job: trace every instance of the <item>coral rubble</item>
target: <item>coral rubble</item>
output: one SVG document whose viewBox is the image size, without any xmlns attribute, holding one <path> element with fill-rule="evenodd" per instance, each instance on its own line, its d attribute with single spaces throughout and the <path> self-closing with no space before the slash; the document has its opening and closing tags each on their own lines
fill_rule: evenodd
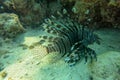
<svg viewBox="0 0 120 80">
<path fill-rule="evenodd" d="M 67 1 L 61 0 L 64 3 L 61 5 L 66 5 L 72 7 L 70 8 L 64 7 L 67 8 L 70 12 L 71 10 L 71 13 L 74 13 L 74 17 L 73 14 L 72 14 L 73 18 L 78 18 L 76 19 L 80 22 L 87 22 L 88 25 L 89 23 L 89 26 L 99 24 L 100 28 L 101 26 L 104 27 L 112 26 L 120 28 L 119 26 L 120 24 L 120 13 L 119 15 L 120 11 L 120 1 L 118 0 L 65 0 Z M 69 5 L 72 3 L 74 3 L 74 5 Z"/>
<path fill-rule="evenodd" d="M 19 34 L 20 33 L 25 31 L 25 30 L 21 24 L 17 15 L 12 13 L 11 14 L 7 13 L 3 13 L 1 14 L 0 15 L 0 36 L 4 37 L 5 38 L 12 38 Z"/>
<path fill-rule="evenodd" d="M 0 4 L 3 8 L 2 12 L 14 13 L 18 15 L 19 15 L 21 21 L 24 25 L 39 24 L 41 20 L 43 17 L 44 15 L 45 17 L 45 11 L 44 7 L 46 7 L 42 4 L 38 3 L 34 0 L 7 0 L 3 1 L 0 1 L 2 3 Z"/>
</svg>

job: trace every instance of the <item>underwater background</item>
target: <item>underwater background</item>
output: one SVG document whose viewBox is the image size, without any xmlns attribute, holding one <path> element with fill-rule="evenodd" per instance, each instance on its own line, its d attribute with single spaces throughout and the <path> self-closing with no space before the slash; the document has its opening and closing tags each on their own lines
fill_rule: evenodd
<svg viewBox="0 0 120 80">
<path fill-rule="evenodd" d="M 120 0 L 0 0 L 0 80 L 120 80 Z"/>
</svg>

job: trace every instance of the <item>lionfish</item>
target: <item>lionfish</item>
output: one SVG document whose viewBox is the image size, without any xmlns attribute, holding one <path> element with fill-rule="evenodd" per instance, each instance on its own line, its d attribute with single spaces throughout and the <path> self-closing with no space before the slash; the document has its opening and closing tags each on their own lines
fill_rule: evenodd
<svg viewBox="0 0 120 80">
<path fill-rule="evenodd" d="M 65 56 L 66 54 L 65 62 L 69 63 L 71 66 L 75 64 L 80 60 L 84 58 L 85 58 L 85 62 L 87 62 L 88 58 L 88 57 L 92 59 L 91 60 L 92 62 L 93 58 L 97 59 L 95 51 L 88 47 L 88 45 L 93 44 L 95 42 L 99 44 L 100 43 L 99 38 L 96 34 L 93 33 L 93 31 L 85 27 L 79 23 L 68 17 L 66 18 L 55 18 L 54 16 L 51 18 L 45 19 L 45 21 L 42 25 L 44 34 L 39 37 L 41 38 L 39 43 L 43 46 L 46 47 L 48 53 L 54 52 L 58 52 L 59 53 L 63 55 L 61 56 Z"/>
</svg>

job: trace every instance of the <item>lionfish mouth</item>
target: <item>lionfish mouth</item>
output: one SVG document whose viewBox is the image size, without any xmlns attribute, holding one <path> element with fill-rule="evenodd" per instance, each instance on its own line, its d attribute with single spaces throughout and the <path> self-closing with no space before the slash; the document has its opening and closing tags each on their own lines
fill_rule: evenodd
<svg viewBox="0 0 120 80">
<path fill-rule="evenodd" d="M 62 18 L 57 19 L 55 18 L 51 18 L 45 19 L 45 22 L 41 25 L 43 28 L 44 35 L 41 35 L 40 37 L 40 41 L 39 43 L 44 47 L 46 47 L 48 53 L 54 52 L 58 52 L 58 53 L 62 54 L 62 56 L 66 55 L 68 57 L 64 59 L 66 60 L 65 61 L 69 63 L 71 65 L 69 66 L 76 64 L 76 62 L 77 62 L 83 58 L 85 58 L 85 61 L 86 63 L 89 56 L 91 58 L 91 62 L 92 61 L 94 57 L 96 60 L 96 55 L 95 51 L 89 48 L 88 46 L 89 44 L 93 44 L 95 42 L 99 43 L 99 39 L 98 36 L 88 29 L 73 20 L 67 17 L 68 18 L 60 19 Z"/>
</svg>

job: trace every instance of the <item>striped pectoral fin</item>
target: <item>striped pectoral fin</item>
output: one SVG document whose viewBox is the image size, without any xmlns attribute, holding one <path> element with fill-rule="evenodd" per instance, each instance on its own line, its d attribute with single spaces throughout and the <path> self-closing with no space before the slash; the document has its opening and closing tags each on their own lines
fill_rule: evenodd
<svg viewBox="0 0 120 80">
<path fill-rule="evenodd" d="M 47 44 L 46 46 L 48 54 L 49 53 L 54 52 L 55 48 L 54 50 L 53 44 Z"/>
<path fill-rule="evenodd" d="M 92 63 L 93 59 L 97 60 L 97 57 L 95 51 L 88 47 L 84 46 L 83 49 L 84 56 L 85 58 L 85 62 L 89 61 L 88 60 L 88 58 L 90 58 Z"/>
</svg>

